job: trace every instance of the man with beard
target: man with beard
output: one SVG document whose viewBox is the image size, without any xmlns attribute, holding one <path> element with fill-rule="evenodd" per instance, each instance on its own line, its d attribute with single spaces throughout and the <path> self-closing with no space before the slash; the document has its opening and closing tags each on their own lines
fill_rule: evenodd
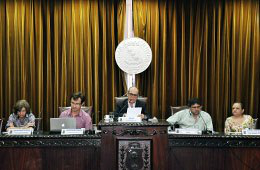
<svg viewBox="0 0 260 170">
<path fill-rule="evenodd" d="M 201 110 L 202 108 L 201 103 L 198 98 L 192 98 L 194 99 L 190 99 L 188 102 L 189 109 L 182 110 L 169 117 L 167 120 L 170 124 L 175 125 L 175 124 L 179 125 L 180 128 L 193 128 L 203 131 L 209 131 L 213 132 L 213 126 L 211 116 L 206 112 Z"/>
</svg>

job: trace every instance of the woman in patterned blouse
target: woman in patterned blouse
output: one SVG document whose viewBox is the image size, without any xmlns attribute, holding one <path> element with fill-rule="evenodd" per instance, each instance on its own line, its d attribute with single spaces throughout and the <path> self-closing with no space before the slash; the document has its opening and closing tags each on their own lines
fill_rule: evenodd
<svg viewBox="0 0 260 170">
<path fill-rule="evenodd" d="M 233 116 L 227 118 L 225 122 L 225 133 L 234 132 L 242 132 L 242 130 L 248 128 L 252 128 L 253 124 L 253 120 L 251 116 L 249 115 L 244 115 L 244 108 L 242 103 L 238 102 L 237 102 L 233 104 L 232 108 L 232 112 Z"/>
<path fill-rule="evenodd" d="M 30 107 L 29 103 L 25 100 L 20 100 L 15 103 L 13 110 L 15 112 L 10 115 L 6 126 L 7 130 L 11 128 L 33 128 L 35 124 L 35 117 L 30 111 Z"/>
</svg>

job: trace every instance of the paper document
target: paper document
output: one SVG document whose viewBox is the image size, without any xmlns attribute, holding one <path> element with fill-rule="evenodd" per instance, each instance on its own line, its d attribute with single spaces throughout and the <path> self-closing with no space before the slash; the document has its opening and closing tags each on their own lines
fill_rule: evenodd
<svg viewBox="0 0 260 170">
<path fill-rule="evenodd" d="M 142 108 L 143 107 L 139 107 L 131 108 L 130 107 L 127 109 L 127 113 L 126 117 L 132 117 L 132 118 L 136 117 L 141 114 Z"/>
</svg>

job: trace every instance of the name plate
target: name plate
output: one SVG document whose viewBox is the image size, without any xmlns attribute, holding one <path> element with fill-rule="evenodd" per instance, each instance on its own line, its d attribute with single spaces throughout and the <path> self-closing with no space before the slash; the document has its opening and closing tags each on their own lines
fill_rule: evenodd
<svg viewBox="0 0 260 170">
<path fill-rule="evenodd" d="M 142 121 L 141 117 L 119 117 L 118 120 L 118 122 L 127 122 L 125 123 L 132 122 L 142 122 Z"/>
<path fill-rule="evenodd" d="M 13 128 L 8 130 L 8 135 L 32 135 L 33 133 L 33 129 L 19 129 Z"/>
<path fill-rule="evenodd" d="M 83 135 L 85 131 L 85 129 L 83 128 L 81 129 L 62 129 L 61 131 L 61 135 Z"/>
<path fill-rule="evenodd" d="M 181 134 L 196 135 L 201 135 L 202 133 L 203 132 L 197 129 L 186 129 L 176 128 L 175 131 L 168 131 L 169 134 Z"/>
<path fill-rule="evenodd" d="M 242 132 L 226 132 L 228 133 L 224 133 L 227 135 L 242 135 Z"/>
<path fill-rule="evenodd" d="M 260 136 L 260 129 L 246 129 L 242 130 L 242 135 L 255 135 Z"/>
</svg>

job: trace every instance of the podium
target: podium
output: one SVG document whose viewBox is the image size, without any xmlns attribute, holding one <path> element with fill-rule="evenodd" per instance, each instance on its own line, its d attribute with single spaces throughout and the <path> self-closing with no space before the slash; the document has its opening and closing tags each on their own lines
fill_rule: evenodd
<svg viewBox="0 0 260 170">
<path fill-rule="evenodd" d="M 170 125 L 165 121 L 159 121 L 158 123 L 154 123 L 145 121 L 140 123 L 121 123 L 119 122 L 105 123 L 102 121 L 98 124 L 101 128 L 101 170 L 127 169 L 168 169 L 168 140 L 167 127 Z"/>
</svg>

